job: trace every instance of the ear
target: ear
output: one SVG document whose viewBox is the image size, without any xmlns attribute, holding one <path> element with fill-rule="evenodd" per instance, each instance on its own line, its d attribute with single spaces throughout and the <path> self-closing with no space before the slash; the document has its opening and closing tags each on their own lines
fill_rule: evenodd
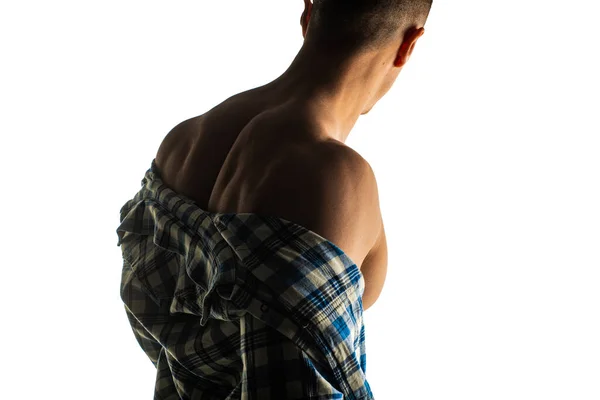
<svg viewBox="0 0 600 400">
<path fill-rule="evenodd" d="M 303 37 L 305 37 L 310 19 L 313 5 L 311 1 L 312 0 L 304 0 L 305 6 L 305 8 L 303 12 L 301 17 L 301 21 L 302 31 Z"/>
<path fill-rule="evenodd" d="M 398 51 L 394 64 L 395 67 L 403 67 L 408 61 L 413 51 L 417 41 L 424 33 L 424 28 L 417 28 L 412 27 L 406 33 L 403 41 Z"/>
</svg>

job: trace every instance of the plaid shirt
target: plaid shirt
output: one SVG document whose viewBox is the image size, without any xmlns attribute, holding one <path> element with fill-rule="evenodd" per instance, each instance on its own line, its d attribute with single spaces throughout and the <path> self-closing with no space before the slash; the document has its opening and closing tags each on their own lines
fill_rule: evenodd
<svg viewBox="0 0 600 400">
<path fill-rule="evenodd" d="M 374 399 L 366 375 L 365 332 L 361 297 L 364 291 L 364 279 L 359 269 L 345 253 L 331 242 L 299 225 L 277 217 L 246 213 L 213 213 L 202 210 L 190 199 L 173 191 L 162 183 L 154 159 L 142 182 L 142 189 L 122 207 L 117 232 L 123 256 L 121 295 L 127 316 L 138 343 L 157 369 L 154 400 L 203 400 Z"/>
</svg>

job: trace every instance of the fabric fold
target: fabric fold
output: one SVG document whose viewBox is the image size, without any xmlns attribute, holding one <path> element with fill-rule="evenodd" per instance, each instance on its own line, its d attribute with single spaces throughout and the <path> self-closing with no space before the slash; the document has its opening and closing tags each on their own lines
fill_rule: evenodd
<svg viewBox="0 0 600 400">
<path fill-rule="evenodd" d="M 253 399 L 373 399 L 366 375 L 365 331 L 362 312 L 363 276 L 352 260 L 332 242 L 299 225 L 281 218 L 250 213 L 213 213 L 200 209 L 194 201 L 173 191 L 164 184 L 153 160 L 141 183 L 142 187 L 120 210 L 120 224 L 117 229 L 118 242 L 123 254 L 121 297 L 138 343 L 157 368 L 156 398 L 208 398 Z"/>
</svg>

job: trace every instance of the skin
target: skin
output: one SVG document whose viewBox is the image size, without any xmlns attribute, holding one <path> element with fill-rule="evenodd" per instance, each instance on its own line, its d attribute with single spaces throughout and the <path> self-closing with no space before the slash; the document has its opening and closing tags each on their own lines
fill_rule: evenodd
<svg viewBox="0 0 600 400">
<path fill-rule="evenodd" d="M 264 88 L 271 98 L 286 99 L 282 102 L 293 102 L 296 109 L 301 109 L 320 127 L 319 131 L 340 142 L 345 143 L 349 134 L 359 117 L 368 113 L 374 106 L 391 88 L 403 67 L 408 62 L 418 40 L 424 33 L 424 27 L 416 25 L 407 28 L 401 38 L 387 44 L 375 51 L 370 51 L 347 57 L 337 55 L 325 54 L 316 47 L 308 29 L 313 6 L 310 0 L 304 0 L 305 8 L 301 18 L 302 33 L 305 40 L 303 47 L 287 71 Z"/>
<path fill-rule="evenodd" d="M 302 33 L 306 41 L 290 67 L 278 78 L 264 86 L 236 95 L 204 114 L 181 123 L 168 134 L 161 144 L 156 157 L 156 163 L 165 184 L 176 192 L 191 198 L 203 209 L 213 212 L 232 212 L 276 215 L 310 229 L 338 245 L 360 268 L 365 278 L 364 311 L 377 300 L 385 279 L 387 264 L 387 244 L 380 211 L 375 179 L 364 179 L 373 173 L 365 159 L 344 144 L 360 115 L 365 115 L 389 91 L 403 67 L 408 62 L 418 38 L 424 34 L 423 26 L 415 25 L 404 29 L 397 38 L 375 50 L 359 52 L 351 56 L 322 50 L 309 30 L 312 7 L 310 0 L 306 0 L 301 19 Z M 334 205 L 327 216 L 316 216 L 312 210 L 320 207 L 307 205 L 315 188 L 302 188 L 298 182 L 311 182 L 306 178 L 312 170 L 314 181 L 322 182 L 334 173 L 322 174 L 336 157 L 341 163 L 333 163 L 335 168 L 341 168 L 334 181 L 326 184 L 332 193 L 324 193 Z M 354 191 L 340 194 L 341 182 Z M 355 225 L 340 224 L 339 220 L 351 221 Z M 352 198 L 335 199 L 336 194 Z M 285 140 L 281 140 L 281 132 L 285 132 Z M 283 192 L 289 195 L 282 200 Z"/>
</svg>

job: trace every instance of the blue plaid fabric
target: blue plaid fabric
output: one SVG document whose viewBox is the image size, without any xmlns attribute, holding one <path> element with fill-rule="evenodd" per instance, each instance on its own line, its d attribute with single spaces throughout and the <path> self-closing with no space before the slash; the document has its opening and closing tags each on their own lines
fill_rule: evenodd
<svg viewBox="0 0 600 400">
<path fill-rule="evenodd" d="M 154 400 L 199 400 L 374 399 L 366 377 L 365 332 L 361 297 L 364 291 L 364 279 L 359 269 L 345 253 L 331 242 L 299 225 L 277 217 L 246 213 L 213 213 L 202 210 L 190 199 L 164 186 L 154 160 L 142 181 L 142 189 L 121 208 L 117 233 L 123 256 L 121 295 L 127 316 L 138 343 L 157 369 Z"/>
</svg>

